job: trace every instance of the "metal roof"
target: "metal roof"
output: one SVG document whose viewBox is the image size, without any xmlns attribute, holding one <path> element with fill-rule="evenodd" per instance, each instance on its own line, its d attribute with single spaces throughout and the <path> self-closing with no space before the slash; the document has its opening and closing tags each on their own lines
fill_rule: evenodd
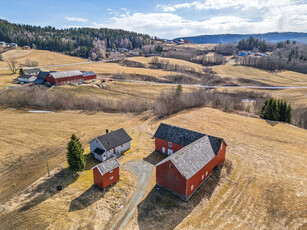
<svg viewBox="0 0 307 230">
<path fill-rule="evenodd" d="M 82 71 L 84 77 L 96 75 L 96 73 L 92 71 Z"/>
<path fill-rule="evenodd" d="M 206 134 L 201 133 L 186 129 L 166 124 L 162 123 L 161 123 L 153 137 L 161 138 L 160 139 L 175 143 L 184 146 L 188 145 L 206 135 Z"/>
<path fill-rule="evenodd" d="M 33 68 L 35 69 L 25 69 L 24 71 L 26 75 L 39 74 L 40 71 L 41 73 L 41 69 L 37 68 Z"/>
<path fill-rule="evenodd" d="M 179 171 L 186 179 L 190 179 L 194 175 L 212 160 L 216 156 L 217 152 L 214 151 L 212 145 L 208 136 L 204 136 L 191 144 L 181 149 L 172 155 L 162 161 L 156 165 L 156 167 L 170 160 Z M 220 144 L 222 143 L 222 139 L 220 139 Z"/>
<path fill-rule="evenodd" d="M 37 78 L 41 78 L 45 79 L 46 77 L 50 72 L 45 72 L 41 71 L 37 76 Z"/>
<path fill-rule="evenodd" d="M 97 138 L 103 146 L 107 151 L 111 149 L 126 143 L 132 140 L 132 139 L 123 128 L 122 128 L 115 131 L 111 131 L 111 132 L 98 137 Z"/>
<path fill-rule="evenodd" d="M 93 167 L 92 170 L 95 168 L 98 168 L 99 172 L 103 175 L 111 171 L 120 166 L 119 162 L 117 161 L 116 157 L 113 157 Z"/>
<path fill-rule="evenodd" d="M 22 76 L 18 76 L 18 80 L 21 79 L 28 79 L 35 78 L 36 80 L 36 77 L 32 75 L 20 75 Z"/>
<path fill-rule="evenodd" d="M 41 84 L 46 80 L 44 79 L 38 78 L 32 83 L 37 84 Z"/>
<path fill-rule="evenodd" d="M 56 79 L 63 78 L 77 76 L 81 76 L 79 75 L 83 76 L 83 73 L 81 71 L 77 70 L 73 70 L 69 71 L 55 72 L 50 72 L 50 75 L 54 78 Z"/>
</svg>

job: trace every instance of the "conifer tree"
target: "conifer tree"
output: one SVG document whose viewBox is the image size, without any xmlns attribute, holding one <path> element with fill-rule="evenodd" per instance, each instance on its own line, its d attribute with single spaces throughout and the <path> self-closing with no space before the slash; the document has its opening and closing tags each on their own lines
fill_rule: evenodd
<svg viewBox="0 0 307 230">
<path fill-rule="evenodd" d="M 23 68 L 20 68 L 19 73 L 19 75 L 25 75 L 25 72 Z"/>
<path fill-rule="evenodd" d="M 284 120 L 288 123 L 292 123 L 292 107 L 289 103 L 286 107 L 286 120 Z"/>
<path fill-rule="evenodd" d="M 85 163 L 86 165 L 84 154 L 83 156 L 84 150 L 80 141 L 74 133 L 71 137 L 71 139 L 68 144 L 67 149 L 67 160 L 70 168 L 74 171 L 83 171 L 85 168 Z"/>
</svg>

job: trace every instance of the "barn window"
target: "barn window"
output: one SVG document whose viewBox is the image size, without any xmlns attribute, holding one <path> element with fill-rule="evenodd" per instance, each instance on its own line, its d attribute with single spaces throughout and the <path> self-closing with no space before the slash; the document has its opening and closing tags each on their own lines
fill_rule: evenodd
<svg viewBox="0 0 307 230">
<path fill-rule="evenodd" d="M 172 147 L 172 142 L 168 142 L 168 146 L 171 147 Z"/>
<path fill-rule="evenodd" d="M 202 175 L 202 180 L 204 180 L 204 175 Z"/>
<path fill-rule="evenodd" d="M 206 171 L 206 177 L 208 175 L 208 171 Z"/>
<path fill-rule="evenodd" d="M 173 165 L 171 164 L 169 164 L 169 168 L 172 169 L 173 167 Z"/>
<path fill-rule="evenodd" d="M 111 176 L 110 179 L 111 181 L 113 178 L 113 176 Z"/>
<path fill-rule="evenodd" d="M 191 192 L 194 188 L 194 185 L 191 186 Z"/>
</svg>

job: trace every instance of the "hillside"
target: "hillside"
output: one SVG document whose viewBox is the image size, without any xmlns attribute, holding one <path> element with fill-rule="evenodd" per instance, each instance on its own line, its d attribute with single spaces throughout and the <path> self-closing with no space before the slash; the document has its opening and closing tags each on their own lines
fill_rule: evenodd
<svg viewBox="0 0 307 230">
<path fill-rule="evenodd" d="M 285 32 L 273 32 L 275 33 L 257 34 L 231 34 L 209 35 L 203 35 L 191 37 L 182 37 L 174 39 L 175 40 L 182 38 L 190 42 L 197 44 L 210 43 L 214 44 L 227 43 L 236 43 L 240 40 L 244 39 L 248 39 L 249 37 L 260 38 L 268 41 L 269 42 L 273 42 L 275 43 L 287 40 L 294 41 L 296 41 L 300 43 L 307 43 L 307 33 Z"/>
<path fill-rule="evenodd" d="M 133 138 L 131 151 L 119 160 L 123 164 L 128 161 L 145 159 L 153 164 L 159 157 L 153 153 L 153 142 L 151 138 L 160 122 L 167 123 L 225 138 L 228 144 L 227 158 L 233 165 L 229 176 L 223 168 L 219 181 L 209 180 L 210 187 L 203 185 L 189 202 L 184 202 L 169 193 L 159 194 L 152 187 L 155 182 L 154 175 L 149 182 L 150 187 L 142 201 L 137 207 L 137 211 L 128 227 L 130 229 L 159 229 L 163 228 L 178 229 L 226 229 L 232 228 L 241 229 L 251 228 L 256 229 L 293 229 L 304 228 L 304 220 L 307 216 L 306 209 L 306 187 L 305 168 L 307 156 L 306 145 L 307 131 L 289 125 L 231 114 L 208 108 L 203 108 L 183 112 L 160 121 L 132 115 L 96 113 L 64 112 L 45 114 L 33 114 L 22 111 L 0 110 L 1 119 L 0 142 L 4 149 L 1 153 L 1 172 L 0 177 L 1 185 L 0 228 L 4 230 L 8 227 L 18 229 L 42 227 L 47 228 L 67 228 L 76 227 L 93 229 L 113 220 L 121 204 L 126 204 L 130 193 L 134 191 L 133 176 L 130 171 L 123 170 L 121 174 L 122 181 L 105 193 L 92 188 L 91 172 L 89 168 L 68 184 L 64 191 L 55 191 L 56 184 L 61 181 L 58 177 L 66 172 L 58 168 L 59 175 L 39 180 L 28 189 L 16 196 L 9 194 L 15 194 L 46 173 L 43 152 L 48 151 L 51 168 L 55 167 L 65 160 L 65 145 L 71 133 L 75 132 L 82 140 L 88 153 L 89 149 L 87 142 L 107 128 L 112 130 L 123 126 Z M 9 157 L 13 152 L 19 155 L 15 158 Z M 17 149 L 9 143 L 19 143 Z M 27 141 L 30 134 L 33 141 Z M 27 181 L 22 175 L 28 174 Z M 50 137 L 42 140 L 42 135 Z M 10 195 L 10 200 L 2 200 Z"/>
</svg>

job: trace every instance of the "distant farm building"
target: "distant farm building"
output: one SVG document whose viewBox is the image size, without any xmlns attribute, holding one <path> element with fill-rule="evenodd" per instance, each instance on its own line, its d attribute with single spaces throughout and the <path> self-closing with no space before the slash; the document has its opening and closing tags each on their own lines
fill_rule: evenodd
<svg viewBox="0 0 307 230">
<path fill-rule="evenodd" d="M 172 40 L 167 40 L 166 43 L 169 44 L 173 44 L 175 42 Z"/>
<path fill-rule="evenodd" d="M 20 84 L 29 83 L 33 83 L 37 78 L 36 76 L 30 75 L 22 75 L 17 78 L 17 79 Z"/>
<path fill-rule="evenodd" d="M 9 47 L 14 48 L 15 48 L 19 46 L 15 43 L 11 43 L 10 42 Z"/>
<path fill-rule="evenodd" d="M 119 167 L 120 165 L 115 156 L 97 165 L 92 168 L 93 171 L 94 183 L 95 184 L 99 187 L 103 189 L 104 189 L 115 183 L 119 180 Z"/>
<path fill-rule="evenodd" d="M 160 151 L 168 154 L 168 157 L 156 165 L 156 181 L 157 185 L 163 187 L 178 196 L 184 200 L 188 200 L 199 187 L 204 183 L 211 173 L 214 168 L 219 166 L 224 163 L 227 143 L 221 138 L 215 137 L 189 130 L 165 124 L 161 124 L 155 134 L 156 147 L 156 151 Z"/>
<path fill-rule="evenodd" d="M 4 41 L 0 41 L 0 46 L 6 46 L 6 43 Z"/>
<path fill-rule="evenodd" d="M 47 83 L 48 81 L 49 85 L 56 85 L 54 86 L 60 85 L 72 83 L 78 83 L 83 81 L 83 74 L 81 71 L 77 70 L 70 70 L 72 71 L 55 72 L 51 72 L 45 77 Z"/>
<path fill-rule="evenodd" d="M 83 75 L 83 80 L 95 80 L 97 78 L 96 73 L 95 73 L 92 71 L 82 71 Z"/>
<path fill-rule="evenodd" d="M 42 84 L 46 81 L 46 77 L 48 76 L 50 72 L 45 72 L 41 71 L 37 76 L 37 79 L 32 83 L 37 84 Z"/>
<path fill-rule="evenodd" d="M 130 149 L 131 143 L 131 138 L 126 131 L 122 128 L 115 131 L 108 132 L 108 129 L 104 135 L 95 138 L 89 142 L 91 152 L 97 160 L 104 161 L 110 159 L 115 156 L 116 158 L 120 157 L 122 153 Z"/>
<path fill-rule="evenodd" d="M 32 68 L 34 69 L 24 69 L 25 75 L 29 75 L 36 76 L 41 72 L 41 69 L 37 68 Z"/>
</svg>

